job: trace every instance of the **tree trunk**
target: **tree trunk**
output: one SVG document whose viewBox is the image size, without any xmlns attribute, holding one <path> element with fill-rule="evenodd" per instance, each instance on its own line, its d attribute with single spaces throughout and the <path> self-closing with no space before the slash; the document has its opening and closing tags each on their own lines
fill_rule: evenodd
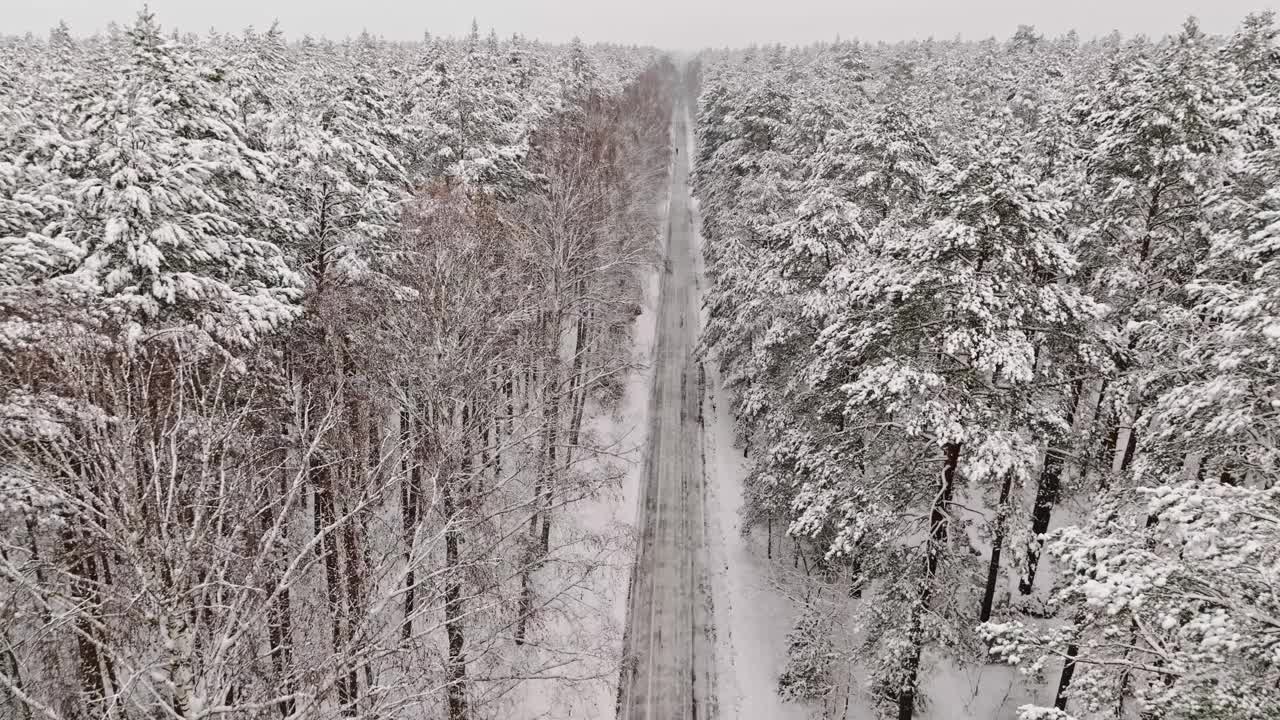
<svg viewBox="0 0 1280 720">
<path fill-rule="evenodd" d="M 1134 421 L 1133 413 L 1129 412 L 1117 427 L 1114 445 L 1114 451 L 1111 471 L 1113 475 L 1120 475 L 1129 465 L 1136 449 L 1136 436 L 1133 425 Z"/>
<path fill-rule="evenodd" d="M 1127 469 L 1134 455 L 1135 438 L 1132 425 L 1137 411 L 1130 413 L 1129 427 L 1119 429 L 1128 431 L 1127 440 L 1122 446 L 1119 438 L 1124 437 L 1124 433 L 1118 433 L 1112 469 L 1113 476 L 1118 476 Z M 1129 669 L 1122 672 L 1119 684 L 1117 718 L 1122 714 L 1125 698 L 1129 691 L 1131 676 Z M 1123 656 L 1126 661 L 1130 658 L 1133 646 L 1137 636 L 1138 630 L 1136 619 L 1130 619 L 1130 637 Z M 1154 526 L 1159 518 L 1154 514 L 1148 514 L 1145 523 L 1146 528 Z M 1064 674 L 1067 672 L 1064 666 Z"/>
<path fill-rule="evenodd" d="M 367 617 L 366 574 L 369 560 L 367 538 L 370 512 L 363 502 L 380 480 L 381 459 L 368 391 L 368 378 L 363 375 L 350 352 L 349 344 L 342 345 L 348 392 L 348 419 L 352 441 L 352 454 L 349 461 L 351 494 L 345 501 L 354 503 L 352 516 L 343 529 L 344 568 L 347 588 L 346 610 L 348 657 L 355 658 L 362 656 L 358 648 L 358 625 Z M 348 688 L 351 694 L 351 715 L 359 714 L 359 677 L 362 671 L 368 677 L 370 669 L 365 661 L 353 659 L 348 666 Z"/>
<path fill-rule="evenodd" d="M 417 584 L 413 553 L 415 544 L 421 488 L 421 467 L 413 437 L 412 416 L 407 405 L 401 412 L 401 441 L 404 455 L 401 506 L 403 541 L 405 546 L 404 557 L 406 568 L 401 637 L 403 641 L 408 641 L 412 638 L 413 618 L 416 608 L 416 590 Z"/>
<path fill-rule="evenodd" d="M 903 679 L 897 698 L 898 720 L 912 720 L 920 665 L 924 645 L 922 619 L 923 612 L 931 600 L 932 588 L 948 537 L 948 517 L 949 507 L 954 491 L 954 480 L 961 448 L 960 443 L 947 443 L 943 446 L 944 460 L 939 491 L 932 504 L 930 515 L 930 536 L 926 552 L 925 575 L 919 603 L 912 611 L 910 637 L 911 649 L 903 665 Z"/>
<path fill-rule="evenodd" d="M 1028 545 L 1026 574 L 1019 581 L 1019 592 L 1023 595 L 1029 595 L 1033 589 L 1042 548 L 1042 537 L 1047 531 L 1050 524 L 1053 509 L 1058 501 L 1061 487 L 1061 479 L 1066 457 L 1064 450 L 1056 444 L 1051 444 L 1047 450 L 1038 485 L 1032 513 L 1031 540 Z M 1070 432 L 1073 432 L 1079 404 L 1086 401 L 1083 381 L 1077 381 L 1074 386 L 1072 400 L 1065 420 Z"/>
<path fill-rule="evenodd" d="M 1182 480 L 1185 482 L 1196 480 L 1202 481 L 1204 477 L 1204 463 L 1205 455 L 1204 451 L 1195 450 L 1184 453 L 1181 475 Z"/>
<path fill-rule="evenodd" d="M 292 676 L 293 671 L 290 597 L 288 585 L 282 585 L 277 562 L 273 559 L 271 567 L 275 577 L 267 585 L 268 591 L 274 587 L 279 587 L 268 609 L 267 630 L 272 667 L 285 695 L 291 695 L 294 691 Z M 276 512 L 263 512 L 262 531 L 264 536 L 269 533 L 273 525 L 278 522 L 280 529 L 279 543 L 287 547 L 287 535 L 288 519 L 280 516 L 285 507 L 283 499 L 289 491 L 290 475 L 291 444 L 297 438 L 290 430 L 290 420 L 284 420 L 285 445 L 283 449 L 279 477 L 279 489 L 280 506 Z M 288 718 L 296 710 L 293 697 L 285 697 L 277 705 L 282 718 Z M 268 496 L 267 507 L 272 502 Z"/>
<path fill-rule="evenodd" d="M 508 371 L 508 376 L 503 385 L 503 392 L 506 398 L 507 418 L 505 430 L 505 438 L 514 436 L 515 420 L 515 376 L 514 371 Z M 495 481 L 501 478 L 501 437 L 499 443 L 499 448 L 494 450 L 496 454 L 495 471 Z M 499 434 L 504 430 L 499 423 Z"/>
<path fill-rule="evenodd" d="M 194 690 L 194 673 L 192 663 L 192 656 L 194 649 L 192 633 L 188 625 L 178 613 L 165 618 L 164 626 L 169 656 L 169 681 L 172 687 L 172 711 L 177 717 L 184 718 L 188 715 Z"/>
<path fill-rule="evenodd" d="M 1136 436 L 1134 428 L 1139 406 L 1139 398 L 1136 390 L 1131 390 L 1126 405 L 1120 416 L 1116 418 L 1116 425 L 1112 438 L 1112 459 L 1109 478 L 1104 472 L 1103 490 L 1107 489 L 1110 479 L 1119 476 L 1131 463 L 1136 447 Z M 1117 374 L 1123 376 L 1128 370 L 1131 362 L 1123 356 L 1116 361 Z M 1128 349 L 1132 351 L 1136 343 L 1136 336 L 1128 341 Z"/>
<path fill-rule="evenodd" d="M 944 464 L 940 491 L 931 508 L 930 526 L 931 530 L 927 558 L 926 577 L 930 582 L 935 577 L 943 549 L 948 539 L 948 515 L 949 507 L 954 491 L 954 479 L 961 447 L 960 443 L 947 443 L 944 447 Z"/>
<path fill-rule="evenodd" d="M 1131 430 L 1126 434 L 1121 433 L 1121 426 L 1118 422 L 1113 438 L 1112 450 L 1113 456 L 1111 468 L 1112 475 L 1123 472 L 1131 461 L 1133 456 L 1134 438 Z M 1055 698 L 1055 707 L 1065 711 L 1067 704 L 1067 694 L 1076 666 L 1076 658 L 1078 654 L 1078 643 L 1069 643 Z M 1083 621 L 1083 616 L 1078 613 L 1073 622 L 1078 631 Z M 1108 474 L 1103 472 L 1103 481 L 1099 489 L 1103 491 L 1107 489 Z M 1125 370 L 1127 364 L 1122 361 L 1118 365 L 1121 371 Z M 1100 391 L 1098 400 L 1101 404 L 1103 393 Z M 1126 691 L 1122 687 L 1121 695 Z M 1148 518 L 1149 524 L 1152 518 Z"/>
<path fill-rule="evenodd" d="M 517 646 L 523 645 L 526 637 L 527 627 L 533 608 L 533 587 L 531 575 L 549 546 L 549 527 L 543 515 L 545 498 L 550 497 L 546 488 L 551 480 L 550 476 L 553 466 L 547 459 L 554 460 L 553 445 L 554 431 L 550 421 L 544 413 L 543 444 L 541 458 L 536 477 L 529 523 L 529 535 L 520 572 L 520 595 L 514 632 L 514 641 Z M 542 523 L 540 532 L 540 518 Z"/>
<path fill-rule="evenodd" d="M 545 465 L 540 483 L 537 512 L 541 518 L 541 527 L 539 547 L 539 555 L 544 556 L 548 553 L 551 522 L 551 516 L 553 497 L 553 487 L 556 470 L 556 446 L 558 441 L 559 419 L 559 395 L 557 389 L 553 389 L 545 420 L 547 424 L 545 435 Z"/>
<path fill-rule="evenodd" d="M 915 607 L 912 612 L 909 638 L 911 649 L 904 663 L 904 670 L 902 682 L 897 699 L 898 713 L 897 720 L 913 720 L 914 708 L 919 669 L 922 656 L 923 645 L 922 630 L 922 607 Z M 922 597 L 922 602 L 927 602 L 929 593 L 927 587 Z"/>
<path fill-rule="evenodd" d="M 528 621 L 532 612 L 532 590 L 529 565 L 532 561 L 529 557 L 526 561 L 526 567 L 522 569 L 520 576 L 521 584 L 519 601 L 517 611 L 517 620 L 513 636 L 515 645 L 522 646 L 525 642 Z"/>
<path fill-rule="evenodd" d="M 336 518 L 331 470 L 319 457 L 311 457 L 309 472 L 313 484 L 315 523 L 316 534 L 324 533 L 317 549 L 323 561 L 326 585 L 326 598 L 330 612 L 333 652 L 338 659 L 343 658 L 348 650 L 345 633 L 345 595 L 339 566 L 340 558 L 339 539 L 335 528 Z M 350 715 L 354 709 L 352 691 L 348 684 L 348 674 L 344 662 L 335 671 L 335 685 L 339 707 L 344 715 Z"/>
<path fill-rule="evenodd" d="M 444 535 L 445 549 L 444 620 L 447 642 L 446 676 L 448 681 L 447 692 L 447 720 L 466 720 L 467 716 L 465 640 L 464 617 L 465 605 L 462 597 L 460 551 L 461 533 L 459 529 L 458 504 L 454 496 L 453 479 L 447 478 L 441 483 L 442 503 L 446 524 Z"/>
<path fill-rule="evenodd" d="M 860 543 L 855 545 L 854 552 L 850 560 L 850 576 L 849 597 L 856 599 L 861 599 L 863 592 L 861 550 Z"/>
<path fill-rule="evenodd" d="M 1013 473 L 1009 472 L 1004 475 L 996 513 L 996 525 L 993 537 L 987 578 L 979 614 L 979 622 L 985 622 L 989 620 L 992 612 L 996 587 L 998 583 L 1000 563 L 1007 521 L 1007 507 L 1011 488 Z"/>
<path fill-rule="evenodd" d="M 587 393 L 584 377 L 585 356 L 587 352 L 587 327 L 591 317 L 589 312 L 580 313 L 576 326 L 575 344 L 571 374 L 570 403 L 571 411 L 568 449 L 565 453 L 565 466 L 567 471 L 571 464 L 573 451 L 579 443 L 581 428 Z"/>
<path fill-rule="evenodd" d="M 1059 498 L 1061 473 L 1063 466 L 1064 456 L 1057 448 L 1050 448 L 1047 452 L 1038 487 L 1032 514 L 1031 532 L 1032 538 L 1028 545 L 1026 574 L 1019 580 L 1019 590 L 1022 595 L 1028 595 L 1032 592 L 1042 550 L 1043 536 L 1047 532 L 1051 519 L 1052 510 Z"/>
<path fill-rule="evenodd" d="M 354 716 L 359 714 L 359 672 L 363 661 L 354 660 L 359 656 L 356 640 L 356 623 L 360 621 L 367 615 L 363 600 L 364 594 L 364 567 L 360 557 L 360 549 L 363 539 L 358 532 L 359 526 L 353 518 L 344 524 L 342 545 L 345 552 L 344 568 L 347 582 L 347 592 L 345 613 L 347 652 L 347 685 L 350 706 L 349 714 Z"/>
<path fill-rule="evenodd" d="M 292 676 L 291 628 L 289 591 L 286 587 L 278 594 L 269 611 L 268 620 L 268 634 L 271 647 L 270 653 L 274 670 L 280 681 L 285 695 L 291 696 L 294 691 Z M 289 718 L 295 711 L 295 700 L 291 697 L 285 697 L 277 704 L 282 718 Z"/>
<path fill-rule="evenodd" d="M 103 675 L 103 659 L 99 650 L 99 638 L 95 622 L 90 618 L 90 613 L 96 612 L 99 605 L 94 587 L 99 580 L 95 560 L 81 540 L 80 532 L 69 529 L 64 536 L 64 543 L 71 562 L 72 581 L 70 585 L 71 595 L 78 607 L 83 609 L 75 615 L 78 658 L 78 671 L 81 689 L 84 699 L 83 705 L 90 716 L 97 714 L 93 706 L 102 704 L 107 696 Z"/>
<path fill-rule="evenodd" d="M 1068 702 L 1067 693 L 1074 674 L 1078 652 L 1078 647 L 1076 643 L 1069 643 L 1066 652 L 1066 656 L 1055 696 L 1054 707 L 1059 710 L 1066 712 Z"/>
<path fill-rule="evenodd" d="M 771 515 L 769 515 L 766 520 L 767 536 L 767 559 L 771 560 L 772 558 L 773 541 L 772 530 L 773 521 Z"/>
</svg>

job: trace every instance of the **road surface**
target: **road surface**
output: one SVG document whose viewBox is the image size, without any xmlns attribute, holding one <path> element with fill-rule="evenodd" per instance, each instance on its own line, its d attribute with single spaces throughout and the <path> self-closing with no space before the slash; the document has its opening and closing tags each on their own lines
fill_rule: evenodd
<svg viewBox="0 0 1280 720">
<path fill-rule="evenodd" d="M 678 152 L 673 158 L 668 219 L 660 291 L 648 444 L 643 475 L 641 514 L 642 533 L 632 582 L 627 635 L 627 661 L 621 678 L 619 715 L 622 720 L 702 720 L 715 717 L 713 641 L 710 628 L 711 608 L 706 562 L 706 537 L 701 404 L 702 371 L 694 355 L 699 323 L 688 174 L 688 152 Z M 688 147 L 687 111 L 678 101 L 672 124 L 673 143 L 683 151 Z"/>
</svg>

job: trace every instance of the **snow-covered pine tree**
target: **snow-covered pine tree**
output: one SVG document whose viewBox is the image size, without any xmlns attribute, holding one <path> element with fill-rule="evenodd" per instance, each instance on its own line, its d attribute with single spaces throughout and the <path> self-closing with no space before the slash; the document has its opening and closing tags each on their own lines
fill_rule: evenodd
<svg viewBox="0 0 1280 720">
<path fill-rule="evenodd" d="M 868 551 L 884 558 L 871 564 L 915 580 L 892 580 L 901 611 L 884 610 L 883 618 L 900 617 L 898 627 L 881 629 L 897 660 L 883 677 L 897 696 L 900 717 L 909 717 L 924 647 L 942 638 L 945 644 L 965 643 L 955 626 L 937 626 L 936 617 L 951 619 L 959 628 L 978 602 L 955 589 L 975 586 L 965 575 L 976 571 L 954 547 L 963 540 L 961 497 L 996 496 L 990 574 L 980 614 L 990 613 L 992 579 L 1000 570 L 999 551 L 1010 497 L 1028 478 L 1036 461 L 1036 426 L 1052 421 L 1030 388 L 1055 380 L 1059 369 L 1036 358 L 1039 344 L 1077 345 L 1086 354 L 1093 345 L 1085 332 L 1100 310 L 1068 284 L 1053 281 L 1073 275 L 1077 263 L 1061 237 L 1065 206 L 1052 187 L 1027 176 L 1009 147 L 990 136 L 972 144 L 961 169 L 946 163 L 929 179 L 922 206 L 892 213 L 876 230 L 864 251 L 850 257 L 832 277 L 831 285 L 845 310 L 834 314 L 821 339 L 815 374 L 823 382 L 844 378 L 846 425 L 865 435 L 862 482 L 881 509 L 866 513 L 892 523 L 869 534 L 874 540 Z M 926 540 L 912 526 L 929 516 Z M 909 569 L 922 561 L 923 572 Z"/>
<path fill-rule="evenodd" d="M 66 224 L 66 235 L 86 253 L 75 273 L 101 293 L 133 340 L 152 325 L 202 332 L 219 342 L 234 346 L 251 343 L 298 315 L 299 279 L 286 263 L 279 246 L 248 234 L 256 188 L 273 172 L 269 158 L 248 147 L 234 106 L 215 87 L 218 79 L 164 39 L 152 16 L 143 12 L 127 33 L 132 47 L 110 95 L 86 112 L 85 132 L 91 154 L 86 177 L 77 187 L 77 206 Z"/>
</svg>

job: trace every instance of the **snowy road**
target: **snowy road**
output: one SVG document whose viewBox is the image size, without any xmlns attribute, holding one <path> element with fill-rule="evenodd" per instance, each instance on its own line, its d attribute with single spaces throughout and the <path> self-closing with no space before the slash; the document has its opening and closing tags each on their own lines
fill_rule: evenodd
<svg viewBox="0 0 1280 720">
<path fill-rule="evenodd" d="M 628 635 L 628 668 L 622 676 L 620 715 L 624 720 L 698 720 L 715 716 L 713 643 L 709 634 L 710 595 L 706 564 L 706 538 L 701 401 L 702 371 L 694 355 L 699 323 L 688 179 L 687 151 L 676 155 L 672 173 L 668 225 L 657 322 L 657 340 L 650 414 L 649 444 L 644 467 L 641 513 L 642 534 L 631 594 Z M 688 147 L 685 108 L 677 106 L 673 121 L 673 143 L 682 150 Z"/>
</svg>

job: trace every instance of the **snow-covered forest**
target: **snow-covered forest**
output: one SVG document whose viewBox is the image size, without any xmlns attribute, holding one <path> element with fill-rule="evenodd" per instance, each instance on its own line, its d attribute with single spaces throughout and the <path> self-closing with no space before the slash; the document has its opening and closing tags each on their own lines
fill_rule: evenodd
<svg viewBox="0 0 1280 720">
<path fill-rule="evenodd" d="M 0 716 L 14 720 L 100 718 L 507 718 L 523 684 L 549 678 L 565 689 L 599 682 L 610 699 L 617 681 L 619 631 L 591 581 L 630 556 L 628 532 L 574 521 L 580 505 L 611 491 L 622 472 L 623 440 L 606 431 L 634 361 L 630 334 L 642 300 L 643 269 L 652 266 L 667 169 L 674 65 L 655 51 L 481 35 L 396 44 L 366 34 L 341 42 L 268 32 L 179 35 L 145 12 L 128 25 L 83 38 L 61 25 L 46 36 L 0 39 Z"/>
<path fill-rule="evenodd" d="M 824 717 L 945 717 L 1258 719 L 1280 717 L 1280 237 L 1280 57 L 1273 15 L 1246 18 L 1233 36 L 1208 37 L 1192 22 L 1163 39 L 1044 37 L 1025 26 L 1007 40 L 766 47 L 701 55 L 694 187 L 703 215 L 704 254 L 711 281 L 706 342 L 724 370 L 739 436 L 750 453 L 744 523 L 792 573 L 798 608 L 777 690 Z M 966 713 L 938 679 L 974 671 L 997 677 L 1002 662 L 1024 671 L 1010 682 L 1023 709 Z"/>
<path fill-rule="evenodd" d="M 1007 39 L 757 46 L 676 56 L 657 49 L 470 33 L 400 42 L 365 32 L 340 41 L 270 29 L 182 33 L 147 11 L 100 31 L 0 35 L 0 720 L 532 720 L 569 718 L 775 720 L 1280 720 L 1280 26 L 1272 12 L 1250 15 L 1225 37 L 1205 33 L 1193 19 L 1168 38 L 1053 36 L 1024 25 Z"/>
</svg>

